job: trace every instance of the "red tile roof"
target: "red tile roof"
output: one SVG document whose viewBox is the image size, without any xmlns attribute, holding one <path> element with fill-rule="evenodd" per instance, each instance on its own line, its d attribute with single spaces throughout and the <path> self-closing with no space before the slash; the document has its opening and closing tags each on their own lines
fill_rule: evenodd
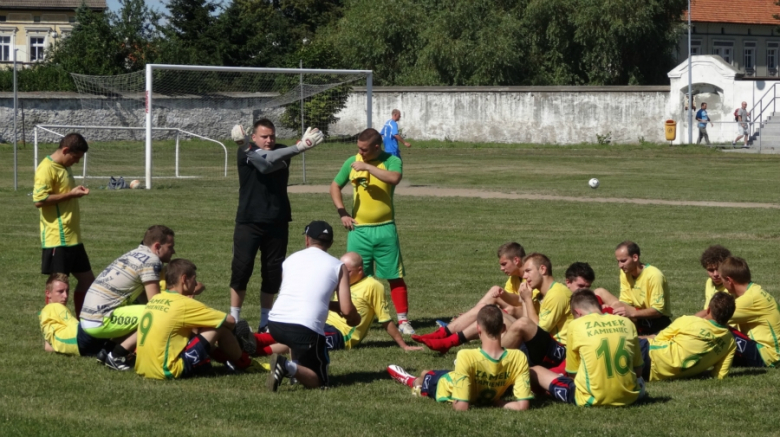
<svg viewBox="0 0 780 437">
<path fill-rule="evenodd" d="M 692 22 L 735 23 L 743 24 L 772 25 L 780 26 L 780 20 L 773 19 L 773 14 L 780 14 L 780 6 L 775 5 L 775 0 L 691 0 L 691 7 L 692 13 L 691 18 Z M 683 18 L 687 22 L 687 10 Z"/>
</svg>

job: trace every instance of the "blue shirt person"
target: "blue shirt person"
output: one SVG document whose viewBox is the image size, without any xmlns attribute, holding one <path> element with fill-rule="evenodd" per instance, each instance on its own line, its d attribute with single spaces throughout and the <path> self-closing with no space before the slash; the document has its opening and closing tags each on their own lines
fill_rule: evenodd
<svg viewBox="0 0 780 437">
<path fill-rule="evenodd" d="M 401 113 L 399 109 L 394 109 L 391 115 L 391 119 L 385 123 L 381 131 L 385 152 L 400 158 L 400 151 L 398 145 L 399 139 L 407 147 L 411 147 L 411 144 L 407 142 L 400 136 L 397 123 L 401 117 Z"/>
<path fill-rule="evenodd" d="M 706 103 L 701 103 L 701 109 L 697 112 L 695 117 L 698 123 L 699 132 L 699 136 L 697 142 L 698 145 L 703 138 L 708 146 L 710 142 L 706 128 L 708 122 L 714 126 L 708 116 L 706 109 L 708 108 Z"/>
</svg>

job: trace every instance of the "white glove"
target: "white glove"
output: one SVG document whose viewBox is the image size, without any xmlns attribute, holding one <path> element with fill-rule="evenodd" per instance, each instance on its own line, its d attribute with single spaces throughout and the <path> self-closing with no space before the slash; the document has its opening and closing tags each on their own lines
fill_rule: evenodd
<svg viewBox="0 0 780 437">
<path fill-rule="evenodd" d="M 245 134 L 244 128 L 240 125 L 235 125 L 232 129 L 231 134 L 232 140 L 240 146 L 251 142 L 249 136 Z"/>
<path fill-rule="evenodd" d="M 316 146 L 324 141 L 324 136 L 322 132 L 317 128 L 309 127 L 304 134 L 302 138 L 296 145 L 299 152 L 303 152 Z"/>
</svg>

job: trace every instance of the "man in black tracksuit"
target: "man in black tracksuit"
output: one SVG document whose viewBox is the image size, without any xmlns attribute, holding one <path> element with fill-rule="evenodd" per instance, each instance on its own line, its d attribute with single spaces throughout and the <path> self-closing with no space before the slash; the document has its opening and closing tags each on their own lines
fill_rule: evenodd
<svg viewBox="0 0 780 437">
<path fill-rule="evenodd" d="M 233 140 L 238 143 L 237 162 L 239 181 L 239 199 L 233 241 L 233 252 L 231 281 L 230 314 L 238 321 L 248 282 L 252 274 L 256 255 L 260 250 L 261 278 L 261 319 L 259 330 L 264 329 L 268 321 L 268 314 L 273 304 L 274 295 L 278 292 L 282 279 L 282 264 L 286 255 L 288 240 L 288 225 L 291 220 L 291 210 L 287 192 L 290 158 L 321 143 L 324 135 L 317 129 L 309 128 L 300 142 L 290 148 L 275 143 L 275 125 L 266 118 L 254 122 L 251 138 L 243 133 L 243 128 L 237 124 L 232 130 Z"/>
</svg>

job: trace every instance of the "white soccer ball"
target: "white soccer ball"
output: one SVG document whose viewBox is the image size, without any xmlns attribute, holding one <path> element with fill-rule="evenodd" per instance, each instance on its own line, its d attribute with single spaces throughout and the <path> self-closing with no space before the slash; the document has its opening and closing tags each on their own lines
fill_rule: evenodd
<svg viewBox="0 0 780 437">
<path fill-rule="evenodd" d="M 596 178 L 591 178 L 588 183 L 591 188 L 595 189 L 599 187 L 600 183 L 598 179 Z"/>
<path fill-rule="evenodd" d="M 131 189 L 135 189 L 139 187 L 140 187 L 141 183 L 139 180 L 132 180 L 129 185 Z"/>
</svg>

